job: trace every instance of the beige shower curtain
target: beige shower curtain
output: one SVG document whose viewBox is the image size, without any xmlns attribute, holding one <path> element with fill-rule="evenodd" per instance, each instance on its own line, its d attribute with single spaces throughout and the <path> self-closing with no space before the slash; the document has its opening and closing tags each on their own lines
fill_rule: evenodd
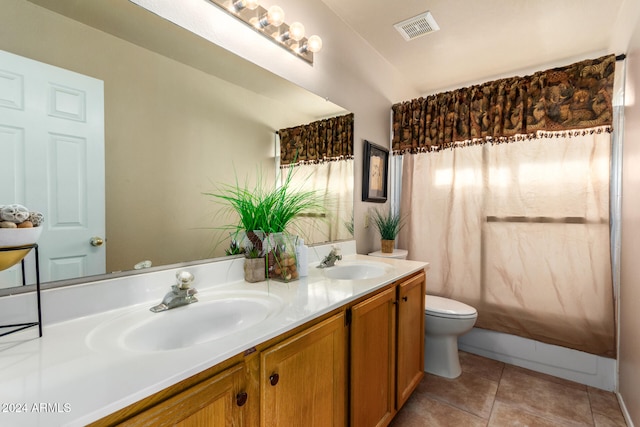
<svg viewBox="0 0 640 427">
<path fill-rule="evenodd" d="M 487 144 L 404 156 L 401 211 L 411 213 L 408 222 L 399 239 L 400 245 L 407 248 L 411 258 L 431 262 L 427 292 L 460 300 L 477 308 L 479 314 L 476 326 L 509 333 L 608 357 L 615 357 L 615 330 L 609 242 L 609 164 L 611 135 L 607 132 L 583 132 L 559 137 L 534 139 L 495 145 Z"/>
<path fill-rule="evenodd" d="M 323 197 L 326 210 L 322 217 L 303 217 L 295 220 L 295 230 L 290 230 L 305 239 L 305 243 L 319 243 L 340 240 L 352 239 L 351 227 L 353 210 L 353 173 L 354 159 L 349 159 L 312 164 L 300 164 L 293 166 L 295 170 L 291 180 L 291 188 L 309 191 L 315 191 Z M 286 176 L 287 171 L 285 167 L 281 175 Z"/>
</svg>

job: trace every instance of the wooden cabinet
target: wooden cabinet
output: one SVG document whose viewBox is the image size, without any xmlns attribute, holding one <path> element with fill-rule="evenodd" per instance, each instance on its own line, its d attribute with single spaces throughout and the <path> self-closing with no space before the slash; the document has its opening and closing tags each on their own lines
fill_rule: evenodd
<svg viewBox="0 0 640 427">
<path fill-rule="evenodd" d="M 392 287 L 352 307 L 350 362 L 351 369 L 350 392 L 351 409 L 350 418 L 350 425 L 354 427 L 365 426 L 385 426 L 390 422 L 394 414 L 395 403 L 392 386 L 395 376 L 395 346 L 396 288 Z"/>
<path fill-rule="evenodd" d="M 257 395 L 251 396 L 246 392 L 246 378 L 244 364 L 239 364 L 184 391 L 124 422 L 120 426 L 168 426 L 191 427 L 205 426 L 209 427 L 250 426 L 249 408 L 253 405 L 257 405 Z"/>
<path fill-rule="evenodd" d="M 359 427 L 386 426 L 408 398 L 423 377 L 425 273 L 420 273 L 393 286 L 357 304 L 352 307 L 350 359 L 350 426 Z"/>
<path fill-rule="evenodd" d="M 397 287 L 398 302 L 397 325 L 397 358 L 396 391 L 396 410 L 400 409 L 420 382 L 424 376 L 424 332 L 425 322 L 424 318 L 425 308 L 425 274 L 423 273 L 400 283 Z"/>
<path fill-rule="evenodd" d="M 346 426 L 346 384 L 347 338 L 344 311 L 301 332 L 286 340 L 267 349 L 261 353 L 260 376 L 261 399 L 260 416 L 260 426 Z"/>
</svg>

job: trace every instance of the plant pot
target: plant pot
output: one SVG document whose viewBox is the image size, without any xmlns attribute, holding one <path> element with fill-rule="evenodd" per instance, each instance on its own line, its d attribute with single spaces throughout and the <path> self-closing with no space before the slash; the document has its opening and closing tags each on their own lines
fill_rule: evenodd
<svg viewBox="0 0 640 427">
<path fill-rule="evenodd" d="M 388 240 L 382 239 L 381 242 L 381 252 L 384 253 L 393 253 L 393 251 L 395 244 L 395 240 Z"/>
<path fill-rule="evenodd" d="M 245 281 L 252 283 L 263 281 L 267 278 L 266 277 L 265 258 L 245 258 L 244 267 L 244 275 Z"/>
<path fill-rule="evenodd" d="M 271 233 L 263 240 L 263 247 L 266 251 L 267 267 L 267 278 L 287 282 L 298 279 L 299 275 L 297 268 L 295 246 L 297 236 L 291 235 L 287 233 Z"/>
</svg>

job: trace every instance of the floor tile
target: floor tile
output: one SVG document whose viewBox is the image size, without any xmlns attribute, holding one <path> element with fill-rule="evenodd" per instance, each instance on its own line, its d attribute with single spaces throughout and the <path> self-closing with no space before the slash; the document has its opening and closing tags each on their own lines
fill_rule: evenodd
<svg viewBox="0 0 640 427">
<path fill-rule="evenodd" d="M 605 427 L 627 427 L 615 394 L 570 381 L 463 352 L 459 352 L 463 372 L 461 376 L 452 380 L 427 374 L 409 400 L 391 423 L 392 427 L 469 427 L 483 426 L 496 427 L 518 426 L 555 427 L 586 426 Z"/>
<path fill-rule="evenodd" d="M 568 425 L 593 426 L 594 424 L 590 406 L 589 397 L 585 386 L 578 387 L 573 384 L 568 385 L 562 382 L 554 381 L 523 369 L 507 365 L 504 370 L 496 397 L 496 401 L 506 403 L 525 412 L 535 414 L 546 419 L 552 420 L 561 425 Z"/>
<path fill-rule="evenodd" d="M 620 417 L 610 418 L 609 416 L 598 413 L 593 413 L 594 423 L 595 427 L 626 427 L 627 425 L 622 414 Z"/>
<path fill-rule="evenodd" d="M 463 372 L 480 376 L 496 382 L 500 380 L 505 364 L 502 362 L 494 360 L 473 354 L 461 351 L 459 354 L 459 359 Z"/>
<path fill-rule="evenodd" d="M 414 393 L 391 423 L 389 427 L 451 427 L 456 426 L 473 427 L 484 427 L 488 424 L 486 420 L 464 411 L 451 406 L 432 398 L 428 394 Z"/>
<path fill-rule="evenodd" d="M 512 406 L 505 403 L 496 401 L 494 405 L 488 425 L 488 427 L 526 426 L 547 427 L 561 427 L 556 420 L 548 420 L 535 414 L 526 412 L 516 406 Z"/>
<path fill-rule="evenodd" d="M 489 380 L 481 376 L 464 372 L 456 379 L 452 380 L 429 374 L 425 374 L 425 378 L 418 387 L 421 392 L 426 394 L 433 398 L 458 408 L 485 419 L 489 418 L 491 410 L 498 386 L 498 382 Z"/>
<path fill-rule="evenodd" d="M 613 392 L 609 392 L 591 387 L 588 387 L 588 393 L 596 427 L 610 427 L 608 426 L 623 427 L 627 425 L 622 414 L 617 398 Z"/>
<path fill-rule="evenodd" d="M 517 371 L 530 376 L 549 382 L 580 390 L 585 392 L 587 390 L 587 386 L 576 382 L 561 378 L 527 369 L 512 365 L 505 364 L 505 366 L 508 366 L 509 370 Z"/>
</svg>

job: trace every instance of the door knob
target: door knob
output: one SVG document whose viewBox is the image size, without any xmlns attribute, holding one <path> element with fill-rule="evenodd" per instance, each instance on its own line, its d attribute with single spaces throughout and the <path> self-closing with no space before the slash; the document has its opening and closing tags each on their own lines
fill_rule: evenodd
<svg viewBox="0 0 640 427">
<path fill-rule="evenodd" d="M 90 240 L 90 244 L 95 247 L 98 247 L 103 245 L 104 241 L 101 237 L 92 237 Z"/>
</svg>

